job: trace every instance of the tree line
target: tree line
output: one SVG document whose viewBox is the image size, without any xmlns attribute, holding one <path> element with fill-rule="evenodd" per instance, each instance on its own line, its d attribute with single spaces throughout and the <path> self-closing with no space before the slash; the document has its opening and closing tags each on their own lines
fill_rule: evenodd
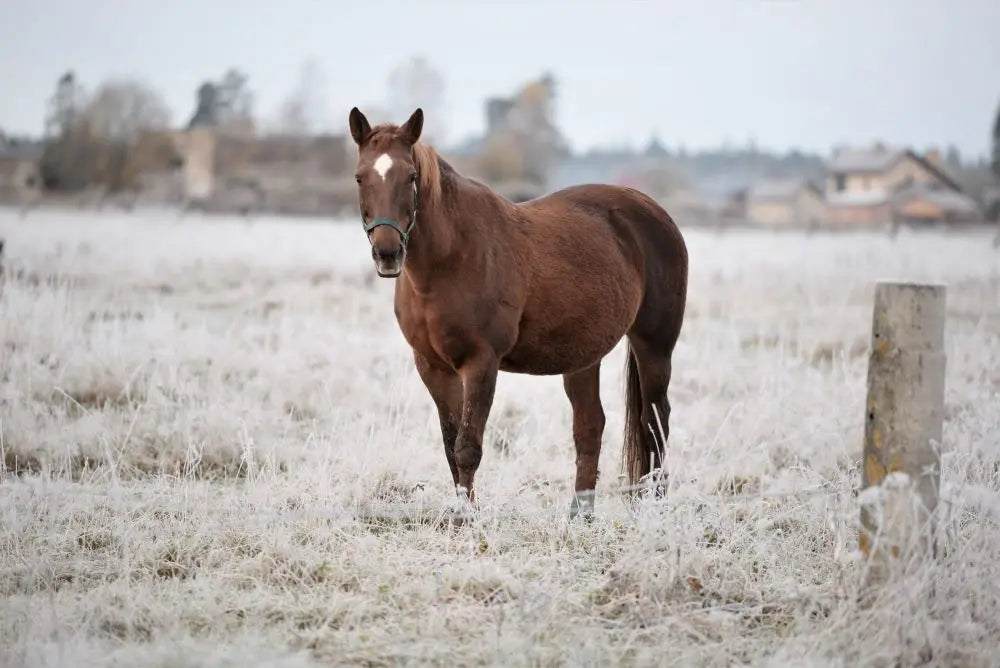
<svg viewBox="0 0 1000 668">
<path fill-rule="evenodd" d="M 97 185 L 109 192 L 134 189 L 144 171 L 178 166 L 181 160 L 171 140 L 160 131 L 174 127 L 169 108 L 158 92 L 140 80 L 128 78 L 104 81 L 91 93 L 70 70 L 59 78 L 47 106 L 41 173 L 47 190 L 70 191 Z M 248 76 L 237 68 L 229 68 L 219 78 L 204 80 L 195 90 L 193 109 L 179 128 L 207 127 L 251 136 L 260 132 L 301 137 L 334 132 L 341 124 L 333 117 L 327 78 L 315 58 L 303 62 L 286 95 L 270 118 L 260 121 Z M 487 181 L 525 180 L 543 183 L 555 160 L 570 151 L 555 121 L 555 79 L 549 73 L 505 97 L 495 98 L 488 104 L 501 109 L 506 121 L 489 131 L 471 168 Z M 426 141 L 440 146 L 447 138 L 446 86 L 442 74 L 424 58 L 417 55 L 388 72 L 384 104 L 365 104 L 366 115 L 375 122 L 405 118 L 417 106 L 423 107 L 427 118 L 424 134 Z M 748 170 L 767 157 L 751 146 L 742 151 L 702 152 L 695 154 L 658 148 L 694 179 L 745 164 Z M 783 171 L 810 174 L 823 168 L 819 157 L 793 153 L 782 159 Z M 1000 110 L 998 106 L 991 134 L 990 168 L 1000 179 Z M 955 169 L 963 166 L 957 149 L 949 148 L 944 162 Z"/>
<path fill-rule="evenodd" d="M 331 132 L 340 125 L 333 117 L 326 77 L 316 59 L 305 60 L 289 90 L 274 114 L 262 121 L 256 112 L 256 100 L 247 75 L 237 68 L 230 68 L 218 78 L 203 81 L 194 92 L 194 108 L 185 121 L 175 126 L 169 108 L 157 90 L 135 78 L 106 80 L 91 92 L 71 70 L 61 75 L 48 101 L 40 167 L 45 188 L 57 191 L 73 191 L 96 185 L 113 192 L 135 188 L 143 171 L 177 166 L 181 159 L 168 136 L 160 130 L 207 128 L 250 136 L 263 133 L 302 137 Z M 430 141 L 443 139 L 445 124 L 444 78 L 423 57 L 414 57 L 389 72 L 387 106 L 374 105 L 370 117 L 384 120 L 405 116 L 419 105 L 429 112 L 425 134 Z"/>
</svg>

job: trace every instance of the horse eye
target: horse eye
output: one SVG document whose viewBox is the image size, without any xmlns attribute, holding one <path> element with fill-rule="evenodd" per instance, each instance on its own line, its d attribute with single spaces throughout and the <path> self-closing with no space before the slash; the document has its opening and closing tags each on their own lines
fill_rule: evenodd
<svg viewBox="0 0 1000 668">
<path fill-rule="evenodd" d="M 417 179 L 417 174 L 415 173 L 411 173 L 409 179 L 410 183 L 415 183 Z"/>
<path fill-rule="evenodd" d="M 355 179 L 356 183 L 359 185 L 361 185 L 362 179 L 360 176 L 356 176 Z"/>
</svg>

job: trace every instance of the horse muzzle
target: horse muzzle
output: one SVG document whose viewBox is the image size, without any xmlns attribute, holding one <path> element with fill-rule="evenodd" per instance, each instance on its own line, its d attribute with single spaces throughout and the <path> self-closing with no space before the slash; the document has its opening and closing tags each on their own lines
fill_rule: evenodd
<svg viewBox="0 0 1000 668">
<path fill-rule="evenodd" d="M 394 278 L 400 276 L 405 258 L 405 249 L 401 246 L 385 251 L 374 245 L 372 249 L 372 255 L 378 276 L 385 278 Z"/>
</svg>

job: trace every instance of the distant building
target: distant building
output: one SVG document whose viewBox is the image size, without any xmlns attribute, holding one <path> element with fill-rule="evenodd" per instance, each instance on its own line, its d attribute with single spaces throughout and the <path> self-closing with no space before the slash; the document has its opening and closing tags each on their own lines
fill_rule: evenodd
<svg viewBox="0 0 1000 668">
<path fill-rule="evenodd" d="M 747 217 L 747 200 L 749 189 L 745 188 L 740 188 L 724 196 L 722 205 L 720 209 L 720 217 L 724 220 L 728 222 L 732 221 L 741 222 L 745 221 Z"/>
<path fill-rule="evenodd" d="M 976 200 L 983 215 L 985 221 L 995 222 L 1000 221 L 1000 175 L 994 173 L 990 166 L 984 163 L 978 164 L 966 164 L 949 167 L 949 172 L 962 187 L 963 192 Z"/>
<path fill-rule="evenodd" d="M 44 184 L 39 166 L 41 154 L 40 146 L 32 144 L 22 144 L 4 141 L 0 145 L 0 203 L 23 205 L 30 203 L 40 196 Z"/>
<path fill-rule="evenodd" d="M 799 226 L 813 227 L 819 224 L 825 215 L 825 205 L 822 191 L 817 185 L 806 179 L 789 178 L 762 180 L 754 185 L 747 191 L 745 201 L 746 217 L 752 222 L 761 226 L 774 228 Z"/>
<path fill-rule="evenodd" d="M 347 177 L 350 166 L 349 143 L 345 135 L 323 135 L 306 137 L 277 135 L 259 136 L 215 131 L 204 126 L 174 133 L 174 142 L 182 158 L 184 198 L 188 204 L 210 209 L 243 210 L 264 209 L 280 213 L 318 215 L 335 214 L 356 200 L 356 184 Z"/>
<path fill-rule="evenodd" d="M 196 127 L 192 129 L 174 134 L 177 149 L 182 157 L 184 199 L 189 203 L 203 204 L 213 195 L 215 188 L 215 162 L 216 136 L 211 130 L 201 127 Z"/>
<path fill-rule="evenodd" d="M 899 190 L 893 197 L 893 206 L 894 220 L 898 222 L 915 223 L 935 223 L 940 222 L 951 223 L 983 221 L 983 215 L 975 201 L 963 193 L 947 188 L 940 188 L 921 183 L 914 183 Z"/>
<path fill-rule="evenodd" d="M 903 220 L 929 220 L 933 216 L 942 221 L 971 219 L 980 216 L 977 205 L 945 170 L 936 151 L 922 156 L 909 149 L 893 149 L 880 144 L 866 149 L 848 148 L 837 151 L 829 162 L 826 189 L 827 223 L 837 226 L 865 226 Z"/>
</svg>

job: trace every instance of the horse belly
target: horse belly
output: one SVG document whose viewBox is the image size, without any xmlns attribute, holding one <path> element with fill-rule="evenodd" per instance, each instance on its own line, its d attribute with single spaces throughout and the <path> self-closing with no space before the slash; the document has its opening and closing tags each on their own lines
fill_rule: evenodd
<svg viewBox="0 0 1000 668">
<path fill-rule="evenodd" d="M 534 304 L 531 300 L 523 312 L 515 345 L 501 361 L 501 370 L 538 375 L 564 374 L 589 367 L 609 353 L 629 329 L 639 308 L 640 294 L 623 294 L 616 290 L 602 290 L 583 293 L 567 291 L 562 300 L 551 297 Z"/>
</svg>

